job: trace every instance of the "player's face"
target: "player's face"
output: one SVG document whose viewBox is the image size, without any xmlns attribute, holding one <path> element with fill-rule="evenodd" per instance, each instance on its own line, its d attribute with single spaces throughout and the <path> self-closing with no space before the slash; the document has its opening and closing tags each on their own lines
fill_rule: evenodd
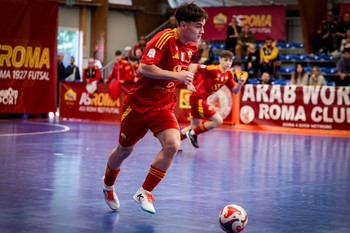
<svg viewBox="0 0 350 233">
<path fill-rule="evenodd" d="M 181 28 L 183 29 L 184 35 L 185 43 L 191 42 L 195 42 L 199 40 L 202 36 L 204 32 L 204 25 L 206 21 L 204 20 L 196 22 L 181 22 Z"/>
<path fill-rule="evenodd" d="M 228 70 L 232 66 L 232 62 L 233 60 L 227 57 L 223 57 L 219 59 L 220 64 L 224 71 Z"/>
</svg>

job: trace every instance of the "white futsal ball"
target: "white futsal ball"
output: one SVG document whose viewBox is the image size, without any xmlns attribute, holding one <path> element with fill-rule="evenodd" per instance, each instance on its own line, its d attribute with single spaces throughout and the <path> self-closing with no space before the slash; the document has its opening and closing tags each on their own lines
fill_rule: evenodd
<svg viewBox="0 0 350 233">
<path fill-rule="evenodd" d="M 248 222 L 248 216 L 245 210 L 240 206 L 234 204 L 230 204 L 230 205 L 225 206 L 221 211 L 219 215 L 219 222 L 222 229 L 226 232 L 231 233 L 235 233 L 242 232 Z"/>
</svg>

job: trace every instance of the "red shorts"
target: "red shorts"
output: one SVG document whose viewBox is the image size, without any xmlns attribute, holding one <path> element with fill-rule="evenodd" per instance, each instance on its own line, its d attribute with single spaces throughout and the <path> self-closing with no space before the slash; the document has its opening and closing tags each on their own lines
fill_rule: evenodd
<svg viewBox="0 0 350 233">
<path fill-rule="evenodd" d="M 200 98 L 192 97 L 191 95 L 190 99 L 191 111 L 192 118 L 200 119 L 209 118 L 213 116 L 216 112 L 207 102 L 206 100 Z"/>
<path fill-rule="evenodd" d="M 141 113 L 134 110 L 129 106 L 125 106 L 122 116 L 120 133 L 119 138 L 119 142 L 121 146 L 126 147 L 132 146 L 136 144 L 140 139 L 144 137 L 148 130 L 152 131 L 154 135 L 164 130 L 173 128 L 178 130 L 180 129 L 176 118 L 172 110 L 149 111 L 147 112 Z"/>
</svg>

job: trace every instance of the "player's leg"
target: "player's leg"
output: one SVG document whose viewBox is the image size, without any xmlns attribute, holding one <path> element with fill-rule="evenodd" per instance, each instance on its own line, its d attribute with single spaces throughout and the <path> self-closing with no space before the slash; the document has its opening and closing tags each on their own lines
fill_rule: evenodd
<svg viewBox="0 0 350 233">
<path fill-rule="evenodd" d="M 151 129 L 155 136 L 157 137 L 161 144 L 162 148 L 153 161 L 150 167 L 149 173 L 148 173 L 142 186 L 136 193 L 134 196 L 135 201 L 141 204 L 141 208 L 146 212 L 154 214 L 155 210 L 153 203 L 154 199 L 151 193 L 153 190 L 165 176 L 168 169 L 172 163 L 174 159 L 176 154 L 180 147 L 180 140 L 179 129 L 176 118 L 172 114 L 170 111 L 162 111 L 158 115 L 157 123 Z"/>
<path fill-rule="evenodd" d="M 202 120 L 203 119 L 192 118 L 190 122 L 191 124 L 188 126 L 187 126 L 180 131 L 180 139 L 183 140 L 187 138 L 186 135 L 187 132 L 196 127 L 199 126 Z"/>
<path fill-rule="evenodd" d="M 111 153 L 108 160 L 106 168 L 105 174 L 102 179 L 103 183 L 103 191 L 107 205 L 113 210 L 118 210 L 120 207 L 120 203 L 115 191 L 114 183 L 120 171 L 120 168 L 123 161 L 132 153 L 134 146 L 126 147 L 124 147 L 119 144 Z"/>
<path fill-rule="evenodd" d="M 222 119 L 219 114 L 217 114 L 215 110 L 204 100 L 200 99 L 196 102 L 198 102 L 197 107 L 192 109 L 191 112 L 194 117 L 191 121 L 191 123 L 192 129 L 186 133 L 187 138 L 189 139 L 191 143 L 195 148 L 199 148 L 199 144 L 197 139 L 197 135 L 205 132 L 222 124 Z M 203 118 L 210 119 L 210 121 L 207 121 L 203 122 L 202 119 L 205 119 Z"/>
<path fill-rule="evenodd" d="M 103 178 L 103 191 L 105 200 L 108 206 L 113 210 L 119 210 L 120 204 L 118 198 L 115 192 L 114 184 L 118 175 L 120 171 L 120 168 L 124 160 L 129 157 L 133 150 L 136 143 L 147 133 L 148 127 L 147 119 L 144 118 L 144 114 L 134 111 L 130 107 L 126 107 L 124 110 L 121 123 L 121 127 L 119 135 L 119 144 L 111 153 L 108 160 L 104 177 Z"/>
</svg>

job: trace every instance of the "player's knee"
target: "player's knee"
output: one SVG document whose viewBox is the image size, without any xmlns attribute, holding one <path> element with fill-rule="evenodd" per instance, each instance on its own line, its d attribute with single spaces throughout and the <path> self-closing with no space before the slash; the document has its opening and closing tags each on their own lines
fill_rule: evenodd
<svg viewBox="0 0 350 233">
<path fill-rule="evenodd" d="M 121 159 L 126 159 L 132 152 L 134 147 L 123 147 L 119 145 L 117 148 L 117 154 L 120 156 L 117 156 Z"/>
<path fill-rule="evenodd" d="M 180 141 L 178 140 L 168 140 L 170 141 L 166 142 L 163 149 L 165 150 L 166 154 L 173 155 L 171 154 L 176 154 L 180 147 Z"/>
<path fill-rule="evenodd" d="M 216 119 L 216 125 L 219 126 L 223 124 L 223 118 L 220 117 Z"/>
</svg>

